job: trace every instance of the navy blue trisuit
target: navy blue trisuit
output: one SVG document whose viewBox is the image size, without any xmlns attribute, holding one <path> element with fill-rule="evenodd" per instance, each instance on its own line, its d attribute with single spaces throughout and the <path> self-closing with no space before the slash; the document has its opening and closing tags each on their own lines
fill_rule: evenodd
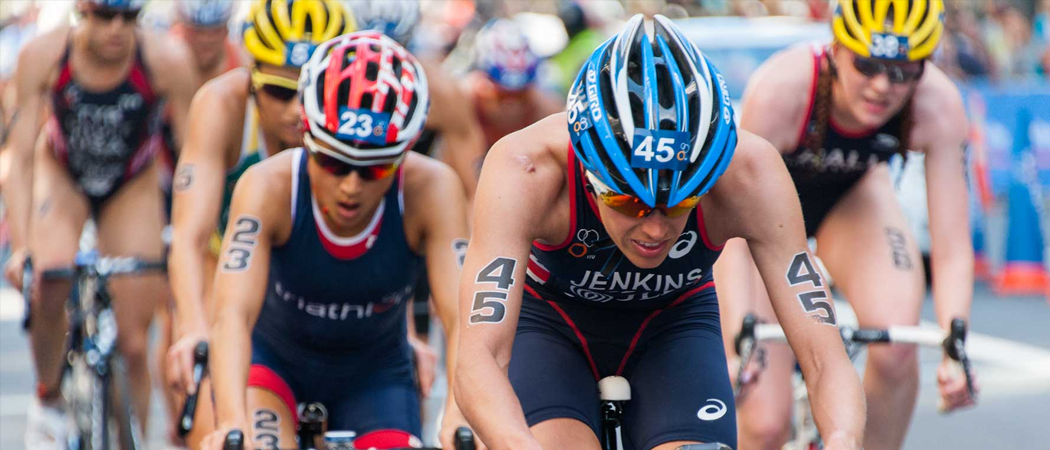
<svg viewBox="0 0 1050 450">
<path fill-rule="evenodd" d="M 407 340 L 406 308 L 424 260 L 408 246 L 403 221 L 403 169 L 399 170 L 366 229 L 356 236 L 347 238 L 336 236 L 325 224 L 320 208 L 310 190 L 306 150 L 294 149 L 291 208 L 293 227 L 288 241 L 272 249 L 266 297 L 252 334 L 252 356 L 248 385 L 267 389 L 281 397 L 294 413 L 296 402 L 322 402 L 329 412 L 328 430 L 354 430 L 360 436 L 374 430 L 402 430 L 419 438 L 421 431 L 419 399 L 411 347 Z M 232 221 L 229 225 L 236 231 L 238 225 Z"/>
<path fill-rule="evenodd" d="M 702 209 L 698 206 L 664 262 L 653 270 L 634 266 L 611 240 L 602 223 L 581 168 L 570 145 L 567 180 L 570 188 L 571 232 L 559 245 L 533 244 L 527 268 L 527 280 L 509 368 L 509 377 L 530 426 L 555 418 L 572 418 L 587 424 L 598 434 L 600 423 L 597 381 L 605 376 L 620 375 L 630 380 L 632 397 L 624 406 L 623 438 L 625 449 L 647 449 L 671 441 L 719 442 L 736 447 L 735 411 L 720 327 L 718 306 L 711 268 L 722 249 L 711 244 L 704 225 Z"/>
</svg>

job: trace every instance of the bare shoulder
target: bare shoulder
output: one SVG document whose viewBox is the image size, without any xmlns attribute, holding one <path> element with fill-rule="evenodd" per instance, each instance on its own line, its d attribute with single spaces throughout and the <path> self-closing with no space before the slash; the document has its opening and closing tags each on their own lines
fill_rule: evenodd
<svg viewBox="0 0 1050 450">
<path fill-rule="evenodd" d="M 292 193 L 293 163 L 294 158 L 299 157 L 299 151 L 286 151 L 265 159 L 247 169 L 237 182 L 234 194 L 234 203 L 240 202 L 244 206 L 252 210 L 265 211 L 277 214 L 285 213 L 269 217 L 278 217 L 287 216 L 290 209 L 290 201 Z"/>
<path fill-rule="evenodd" d="M 463 188 L 455 171 L 443 162 L 415 152 L 409 152 L 404 163 L 404 192 L 406 204 L 410 204 L 420 201 L 428 203 L 435 202 L 439 204 L 442 199 L 450 195 L 466 195 L 462 192 Z"/>
<path fill-rule="evenodd" d="M 515 219 L 523 223 L 535 237 L 554 242 L 560 240 L 566 232 L 558 226 L 559 220 L 546 220 L 565 209 L 567 194 L 566 171 L 569 137 L 564 113 L 559 113 L 547 117 L 530 126 L 504 137 L 495 144 L 488 154 L 483 166 L 477 194 L 475 218 L 496 215 L 513 215 Z"/>
<path fill-rule="evenodd" d="M 926 72 L 916 89 L 913 100 L 914 127 L 911 141 L 916 149 L 925 150 L 935 145 L 954 144 L 954 141 L 962 142 L 967 132 L 968 125 L 962 97 L 957 87 L 942 71 L 932 64 L 927 64 Z"/>
<path fill-rule="evenodd" d="M 145 30 L 140 33 L 142 40 L 142 50 L 143 56 L 154 77 L 160 80 L 170 80 L 174 77 L 180 77 L 193 72 L 192 54 L 184 42 L 169 35 L 149 30 Z"/>
<path fill-rule="evenodd" d="M 424 58 L 419 61 L 424 70 L 427 81 L 428 92 L 430 96 L 432 107 L 436 101 L 440 99 L 445 100 L 451 99 L 460 89 L 457 82 L 446 71 L 439 62 Z"/>
<path fill-rule="evenodd" d="M 763 138 L 744 130 L 740 130 L 738 134 L 738 143 L 730 164 L 725 173 L 718 179 L 711 191 L 711 195 L 720 197 L 724 196 L 736 198 L 744 196 L 767 183 L 769 175 L 782 169 L 786 171 L 782 159 L 774 147 Z"/>
<path fill-rule="evenodd" d="M 35 37 L 25 44 L 19 54 L 17 72 L 23 79 L 32 80 L 44 85 L 50 82 L 53 74 L 56 73 L 58 63 L 66 51 L 69 44 L 69 37 L 71 30 L 69 26 L 61 26 Z"/>
<path fill-rule="evenodd" d="M 483 178 L 487 171 L 490 175 L 498 176 L 505 170 L 518 174 L 527 175 L 525 179 L 529 181 L 529 188 L 535 187 L 539 189 L 549 188 L 551 181 L 564 178 L 568 151 L 569 137 L 564 113 L 557 113 L 546 117 L 527 127 L 506 136 L 495 143 L 486 158 L 482 171 Z"/>
<path fill-rule="evenodd" d="M 743 95 L 740 123 L 742 127 L 759 135 L 768 140 L 781 150 L 787 150 L 796 146 L 799 132 L 806 117 L 815 81 L 814 52 L 811 43 L 792 47 L 776 53 L 753 74 Z"/>
<path fill-rule="evenodd" d="M 235 114 L 239 111 L 242 116 L 247 103 L 249 77 L 248 70 L 244 68 L 238 68 L 227 72 L 205 83 L 194 96 L 192 105 L 201 105 L 194 111 L 212 116 L 219 115 L 225 116 L 229 114 Z"/>
<path fill-rule="evenodd" d="M 747 225 L 756 221 L 747 219 L 769 220 L 774 218 L 762 218 L 763 211 L 768 210 L 761 205 L 769 205 L 772 198 L 795 199 L 797 205 L 797 195 L 790 177 L 779 153 L 769 142 L 754 134 L 741 130 L 738 136 L 738 144 L 729 167 L 713 186 L 704 201 L 705 217 L 710 217 L 709 231 L 714 242 L 723 242 L 732 237 L 748 237 Z M 707 208 L 712 208 L 718 213 L 708 214 Z"/>
</svg>

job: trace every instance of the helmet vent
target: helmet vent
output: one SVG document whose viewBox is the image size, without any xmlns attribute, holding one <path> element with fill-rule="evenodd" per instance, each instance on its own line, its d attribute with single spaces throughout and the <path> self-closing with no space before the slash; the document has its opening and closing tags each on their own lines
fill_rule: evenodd
<svg viewBox="0 0 1050 450">
<path fill-rule="evenodd" d="M 634 92 L 629 92 L 628 94 L 632 116 L 635 126 L 641 128 L 648 128 L 648 124 L 644 116 L 645 109 L 643 100 Z"/>
<path fill-rule="evenodd" d="M 347 79 L 340 83 L 338 87 L 337 98 L 344 99 L 348 98 L 351 90 L 352 79 Z"/>
<path fill-rule="evenodd" d="M 658 89 L 658 101 L 661 108 L 671 108 L 674 106 L 673 89 Z M 662 86 L 670 83 L 670 72 L 665 64 L 660 64 L 655 66 L 657 78 L 657 85 Z"/>
<path fill-rule="evenodd" d="M 377 79 L 379 68 L 378 64 L 375 62 L 368 62 L 366 66 L 365 78 L 370 81 L 376 81 Z"/>
</svg>

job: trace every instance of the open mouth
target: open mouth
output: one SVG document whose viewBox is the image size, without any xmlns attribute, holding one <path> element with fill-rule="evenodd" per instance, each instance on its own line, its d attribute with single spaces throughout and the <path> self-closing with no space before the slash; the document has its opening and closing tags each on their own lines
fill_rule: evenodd
<svg viewBox="0 0 1050 450">
<path fill-rule="evenodd" d="M 639 253 L 644 256 L 649 257 L 658 256 L 670 240 L 665 240 L 657 242 L 649 242 L 632 239 L 631 242 Z"/>
<path fill-rule="evenodd" d="M 339 215 L 344 219 L 351 219 L 359 213 L 361 205 L 359 203 L 347 202 L 337 202 L 337 210 Z"/>
</svg>

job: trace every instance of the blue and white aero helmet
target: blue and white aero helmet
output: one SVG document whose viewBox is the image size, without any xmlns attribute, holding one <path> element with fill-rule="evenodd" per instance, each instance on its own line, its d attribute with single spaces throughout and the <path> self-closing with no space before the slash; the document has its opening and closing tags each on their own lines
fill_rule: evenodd
<svg viewBox="0 0 1050 450">
<path fill-rule="evenodd" d="M 146 0 L 87 0 L 88 3 L 101 7 L 113 9 L 126 10 L 140 10 L 145 6 Z"/>
<path fill-rule="evenodd" d="M 567 105 L 568 127 L 575 153 L 589 174 L 614 191 L 637 197 L 652 208 L 659 204 L 674 206 L 686 199 L 706 193 L 727 168 L 734 152 L 737 136 L 730 99 L 724 79 L 717 69 L 671 21 L 662 15 L 656 15 L 652 36 L 646 30 L 640 13 L 631 18 L 623 30 L 596 49 L 585 63 L 570 90 Z"/>
<path fill-rule="evenodd" d="M 493 19 L 478 31 L 474 44 L 474 66 L 503 89 L 513 91 L 524 89 L 535 81 L 540 60 L 532 51 L 527 37 L 519 24 L 511 19 Z"/>
<path fill-rule="evenodd" d="M 194 26 L 207 28 L 225 26 L 229 21 L 233 12 L 233 0 L 178 0 L 177 7 L 177 13 L 180 19 L 186 23 Z"/>
<path fill-rule="evenodd" d="M 413 32 L 420 19 L 420 5 L 419 0 L 348 0 L 346 2 L 352 10 L 357 22 L 357 30 L 377 30 L 405 46 L 410 40 Z"/>
</svg>

